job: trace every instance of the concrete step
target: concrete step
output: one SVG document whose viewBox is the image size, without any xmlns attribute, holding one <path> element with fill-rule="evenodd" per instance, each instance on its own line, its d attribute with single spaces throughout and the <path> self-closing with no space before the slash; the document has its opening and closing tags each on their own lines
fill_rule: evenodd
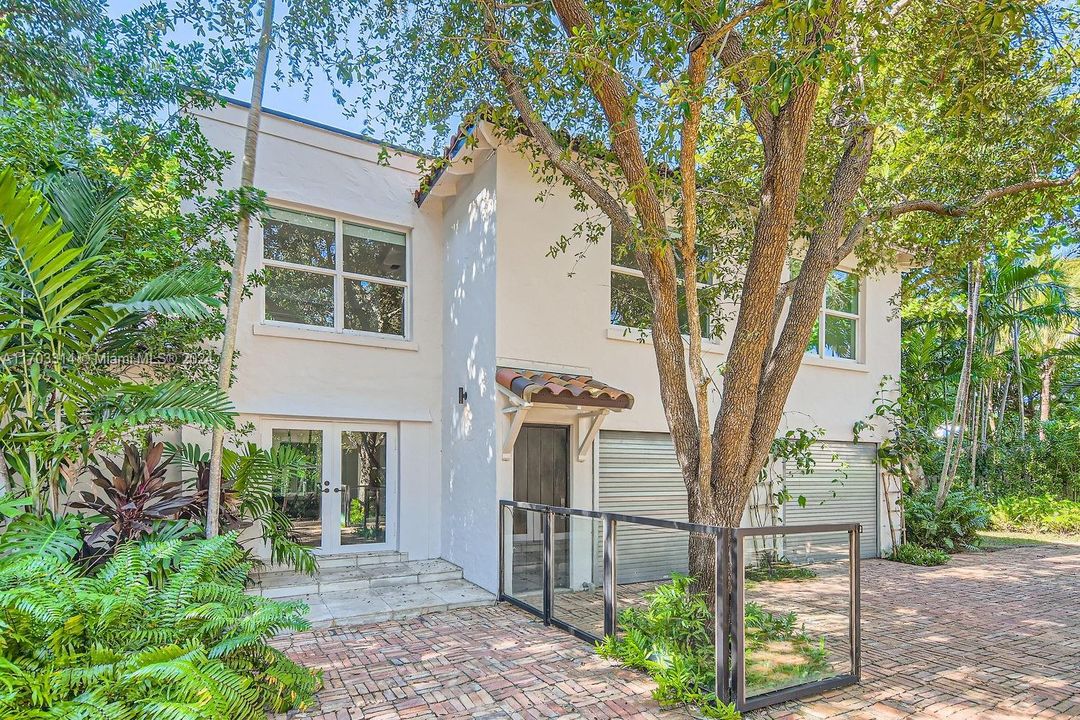
<svg viewBox="0 0 1080 720">
<path fill-rule="evenodd" d="M 314 629 L 359 625 L 390 620 L 399 620 L 434 612 L 494 604 L 494 595 L 467 581 L 459 578 L 427 582 L 342 591 L 335 591 L 299 596 L 287 596 L 279 599 L 300 600 L 309 606 L 308 618 Z"/>
<path fill-rule="evenodd" d="M 253 579 L 254 585 L 247 592 L 271 598 L 288 598 L 315 595 L 350 593 L 380 588 L 422 584 L 461 579 L 462 573 L 459 567 L 441 559 L 430 560 L 382 562 L 375 564 L 329 566 L 321 565 L 318 573 L 312 577 L 289 572 L 263 573 Z"/>
<path fill-rule="evenodd" d="M 408 561 L 407 553 L 387 551 L 330 554 L 317 556 L 320 571 L 326 571 L 339 569 Z M 288 566 L 272 565 L 265 565 L 253 574 L 253 579 L 283 575 L 295 575 L 294 571 Z"/>
</svg>

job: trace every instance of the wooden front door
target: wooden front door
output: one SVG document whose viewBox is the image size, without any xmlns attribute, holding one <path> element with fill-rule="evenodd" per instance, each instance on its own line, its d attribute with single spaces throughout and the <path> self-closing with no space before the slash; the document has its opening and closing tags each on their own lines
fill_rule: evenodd
<svg viewBox="0 0 1080 720">
<path fill-rule="evenodd" d="M 569 507 L 570 465 L 570 429 L 566 426 L 526 424 L 522 427 L 514 447 L 514 500 L 518 501 L 565 507 Z M 519 512 L 514 514 L 514 546 L 515 590 L 522 591 L 537 590 L 542 574 L 543 548 L 539 513 Z M 557 515 L 552 528 L 554 535 L 554 575 L 555 587 L 569 587 L 569 517 Z"/>
</svg>

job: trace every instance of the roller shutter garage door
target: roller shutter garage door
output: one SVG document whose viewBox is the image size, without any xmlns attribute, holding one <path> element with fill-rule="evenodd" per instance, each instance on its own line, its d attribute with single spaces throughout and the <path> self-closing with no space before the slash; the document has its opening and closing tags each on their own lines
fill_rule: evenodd
<svg viewBox="0 0 1080 720">
<path fill-rule="evenodd" d="M 784 524 L 789 525 L 856 522 L 861 524 L 860 552 L 863 558 L 878 556 L 878 483 L 876 448 L 874 443 L 823 442 L 814 451 L 815 463 L 812 473 L 804 473 L 788 461 L 785 468 L 786 486 L 793 499 L 784 505 Z M 846 556 L 846 542 L 838 534 L 790 536 L 785 540 L 785 554 L 792 560 L 826 560 Z M 798 501 L 800 495 L 807 499 L 804 507 Z"/>
<path fill-rule="evenodd" d="M 599 510 L 683 521 L 687 519 L 687 496 L 681 472 L 670 437 L 667 433 L 600 431 L 598 506 Z M 619 584 L 660 580 L 675 572 L 686 573 L 688 569 L 688 534 L 620 522 L 617 528 L 617 569 Z"/>
</svg>

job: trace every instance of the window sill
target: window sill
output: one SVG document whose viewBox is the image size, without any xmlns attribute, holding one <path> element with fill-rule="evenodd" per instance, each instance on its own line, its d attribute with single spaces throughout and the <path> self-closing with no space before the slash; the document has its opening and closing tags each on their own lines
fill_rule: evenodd
<svg viewBox="0 0 1080 720">
<path fill-rule="evenodd" d="M 804 355 L 802 364 L 807 365 L 830 368 L 855 372 L 866 373 L 870 372 L 869 368 L 865 363 L 856 361 L 833 358 L 824 358 L 819 356 L 809 355 Z"/>
<path fill-rule="evenodd" d="M 607 337 L 613 340 L 648 345 L 652 345 L 651 331 L 621 326 L 609 326 L 607 330 Z M 702 352 L 712 354 L 723 354 L 727 353 L 727 348 L 711 341 L 703 338 L 702 343 Z M 684 342 L 689 342 L 688 336 L 683 335 Z"/>
<path fill-rule="evenodd" d="M 324 330 L 275 324 L 263 322 L 255 322 L 252 328 L 253 334 L 260 336 L 277 337 L 328 342 L 352 345 L 409 351 L 418 351 L 419 347 L 415 341 L 368 334 L 338 332 L 331 329 Z"/>
</svg>

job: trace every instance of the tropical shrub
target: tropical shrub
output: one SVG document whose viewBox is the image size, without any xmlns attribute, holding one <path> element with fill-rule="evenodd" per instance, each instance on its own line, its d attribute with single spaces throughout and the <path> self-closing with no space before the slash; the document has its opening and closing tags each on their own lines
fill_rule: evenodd
<svg viewBox="0 0 1080 720">
<path fill-rule="evenodd" d="M 182 267 L 150 279 L 129 296 L 116 298 L 110 276 L 101 269 L 101 254 L 111 240 L 116 204 L 106 204 L 78 222 L 76 212 L 57 215 L 37 190 L 19 185 L 11 171 L 0 172 L 0 366 L 0 407 L 20 409 L 17 413 L 2 413 L 0 447 L 12 478 L 17 478 L 39 514 L 47 490 L 53 511 L 58 511 L 61 493 L 95 453 L 137 427 L 153 423 L 191 424 L 206 427 L 232 427 L 234 413 L 228 397 L 213 386 L 182 379 L 134 382 L 103 359 L 123 355 L 138 345 L 146 327 L 168 317 L 204 319 L 216 316 L 222 277 L 216 266 Z"/>
<path fill-rule="evenodd" d="M 113 556 L 91 573 L 72 559 L 80 544 L 78 516 L 42 519 L 28 514 L 11 523 L 0 540 L 0 717 L 10 720 L 30 720 L 44 717 L 131 720 L 264 720 L 267 711 L 284 711 L 309 704 L 319 678 L 267 644 L 267 639 L 282 630 L 307 628 L 302 603 L 278 602 L 243 593 L 251 564 L 232 533 L 211 539 L 188 540 L 153 536 L 118 546 Z M 29 533 L 37 527 L 36 552 L 30 551 Z"/>
<path fill-rule="evenodd" d="M 1013 497 L 1000 499 L 990 506 L 990 522 L 993 529 L 1058 533 L 1080 533 L 1080 502 L 1056 498 L 1050 495 L 1031 497 Z"/>
<path fill-rule="evenodd" d="M 123 443 L 123 459 L 120 465 L 105 456 L 99 460 L 107 472 L 95 465 L 88 466 L 94 486 L 103 494 L 80 491 L 81 500 L 71 502 L 71 507 L 85 510 L 105 518 L 85 538 L 86 544 L 96 550 L 106 550 L 152 532 L 157 521 L 176 518 L 179 513 L 196 503 L 199 498 L 194 494 L 186 493 L 181 481 L 167 481 L 165 477 L 173 456 L 162 457 L 166 446 L 147 435 L 144 450 L 130 443 Z"/>
<path fill-rule="evenodd" d="M 946 564 L 951 557 L 945 552 L 937 549 L 926 548 L 910 542 L 894 546 L 887 559 L 907 564 L 921 566 L 937 566 Z"/>
<path fill-rule="evenodd" d="M 935 507 L 936 489 L 932 488 L 905 498 L 904 513 L 906 541 L 923 547 L 953 552 L 977 546 L 979 542 L 978 530 L 986 529 L 989 521 L 987 509 L 983 500 L 976 492 L 965 489 L 956 489 L 949 493 L 940 511 Z"/>
<path fill-rule="evenodd" d="M 739 717 L 733 707 L 720 702 L 715 693 L 715 659 L 712 632 L 713 617 L 703 595 L 691 592 L 692 578 L 675 574 L 669 582 L 644 595 L 649 604 L 645 609 L 627 608 L 620 615 L 621 637 L 608 636 L 598 646 L 599 654 L 650 674 L 658 686 L 653 696 L 664 706 L 683 705 L 694 707 L 705 717 L 731 719 Z M 756 689 L 790 685 L 794 682 L 826 675 L 829 669 L 823 638 L 815 641 L 801 629 L 794 614 L 776 615 L 751 602 L 746 605 L 745 622 L 747 656 L 745 661 L 747 686 Z M 793 663 L 774 662 L 777 656 L 797 658 Z"/>
</svg>

